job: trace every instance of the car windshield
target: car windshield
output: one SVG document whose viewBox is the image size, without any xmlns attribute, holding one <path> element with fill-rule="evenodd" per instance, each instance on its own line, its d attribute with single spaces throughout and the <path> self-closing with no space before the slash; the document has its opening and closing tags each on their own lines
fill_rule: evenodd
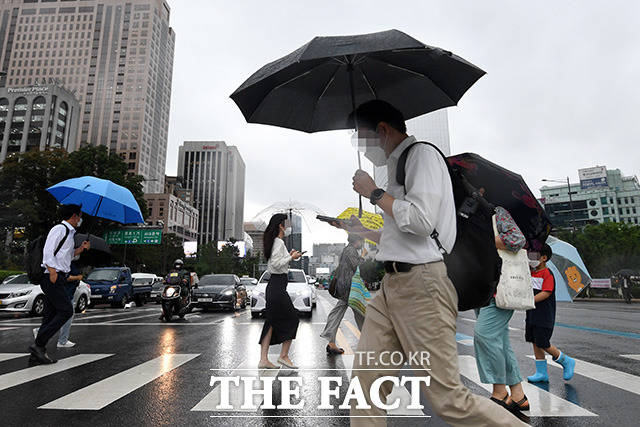
<svg viewBox="0 0 640 427">
<path fill-rule="evenodd" d="M 208 275 L 202 277 L 199 282 L 199 286 L 203 287 L 204 286 L 230 286 L 235 285 L 236 281 L 234 275 Z"/>
<path fill-rule="evenodd" d="M 116 269 L 104 269 L 102 270 L 98 269 L 93 271 L 88 275 L 87 280 L 92 281 L 113 281 L 117 279 L 119 275 L 120 271 Z"/>
<path fill-rule="evenodd" d="M 241 278 L 240 281 L 242 285 L 249 286 L 255 286 L 253 283 L 254 279 L 250 278 Z"/>
<path fill-rule="evenodd" d="M 23 284 L 30 283 L 27 274 L 20 274 L 15 277 L 10 279 L 3 283 L 1 284 Z"/>
<path fill-rule="evenodd" d="M 305 274 L 301 271 L 289 271 L 288 274 L 288 282 L 299 283 L 306 283 L 306 281 Z M 265 272 L 260 281 L 261 283 L 265 283 L 269 281 L 270 276 L 270 272 Z"/>
</svg>

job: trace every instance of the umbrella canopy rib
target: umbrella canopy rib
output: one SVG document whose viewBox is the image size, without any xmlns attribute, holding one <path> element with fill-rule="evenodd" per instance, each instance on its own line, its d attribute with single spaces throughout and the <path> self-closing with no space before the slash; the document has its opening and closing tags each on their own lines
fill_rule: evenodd
<svg viewBox="0 0 640 427">
<path fill-rule="evenodd" d="M 375 99 L 378 99 L 378 96 L 376 92 L 372 86 L 363 68 L 362 67 L 358 67 L 359 70 L 362 76 L 363 80 L 364 81 L 371 92 Z"/>
<path fill-rule="evenodd" d="M 387 66 L 416 76 L 428 80 L 433 86 L 435 88 L 441 93 L 453 104 L 450 105 L 457 105 L 457 102 L 451 98 L 451 96 L 447 93 L 428 76 L 424 74 L 414 70 L 412 70 L 406 67 L 396 65 L 386 61 L 381 60 L 377 58 L 370 56 L 369 59 L 387 65 Z"/>
<path fill-rule="evenodd" d="M 313 108 L 313 112 L 311 115 L 310 129 L 314 129 L 315 116 L 315 112 L 317 109 L 318 105 L 329 88 L 335 80 L 335 78 L 337 74 L 340 70 L 341 66 L 336 66 L 336 68 L 331 77 L 325 86 L 320 95 L 316 100 Z"/>
</svg>

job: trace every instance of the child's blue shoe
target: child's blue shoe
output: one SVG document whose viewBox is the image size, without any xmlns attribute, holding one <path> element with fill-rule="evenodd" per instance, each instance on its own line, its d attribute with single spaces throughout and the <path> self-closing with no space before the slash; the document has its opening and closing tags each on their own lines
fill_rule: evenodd
<svg viewBox="0 0 640 427">
<path fill-rule="evenodd" d="M 575 359 L 572 358 L 561 352 L 561 353 L 557 360 L 554 360 L 558 363 L 563 367 L 563 376 L 564 380 L 569 380 L 573 377 L 575 368 Z"/>
<path fill-rule="evenodd" d="M 535 374 L 527 377 L 528 381 L 533 383 L 536 382 L 548 382 L 549 380 L 547 369 L 547 363 L 546 358 L 542 360 L 535 360 L 536 370 Z"/>
</svg>

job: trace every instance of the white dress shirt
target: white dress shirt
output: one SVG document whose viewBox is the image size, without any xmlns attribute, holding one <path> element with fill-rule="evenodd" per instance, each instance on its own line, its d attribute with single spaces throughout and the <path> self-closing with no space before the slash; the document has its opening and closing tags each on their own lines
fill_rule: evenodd
<svg viewBox="0 0 640 427">
<path fill-rule="evenodd" d="M 425 144 L 415 145 L 408 154 L 405 169 L 406 174 L 404 187 L 396 183 L 396 172 L 399 158 L 404 150 L 416 141 L 415 137 L 411 136 L 405 139 L 391 154 L 387 160 L 388 184 L 387 192 L 396 199 L 392 205 L 393 217 L 384 213 L 384 224 L 376 258 L 380 261 L 395 261 L 419 264 L 439 261 L 443 258 L 434 239 L 430 237 L 434 229 L 438 230 L 440 243 L 448 253 L 452 250 L 456 236 L 456 214 L 451 181 L 444 159 L 433 147 Z"/>
<path fill-rule="evenodd" d="M 288 274 L 289 264 L 292 259 L 292 257 L 288 251 L 283 240 L 279 238 L 275 238 L 272 249 L 270 257 L 268 261 L 268 271 L 272 274 Z"/>
<path fill-rule="evenodd" d="M 62 221 L 62 223 L 55 226 L 50 230 L 45 243 L 43 251 L 43 267 L 50 267 L 60 272 L 68 273 L 70 270 L 71 262 L 74 256 L 75 246 L 74 242 L 75 228 L 66 221 Z M 70 230 L 66 240 L 58 253 L 54 257 L 54 253 L 66 233 L 66 228 Z"/>
</svg>

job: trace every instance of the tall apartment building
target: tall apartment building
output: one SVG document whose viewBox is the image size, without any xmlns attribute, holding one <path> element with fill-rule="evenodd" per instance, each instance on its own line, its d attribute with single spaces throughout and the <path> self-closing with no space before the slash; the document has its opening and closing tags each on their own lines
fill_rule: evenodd
<svg viewBox="0 0 640 427">
<path fill-rule="evenodd" d="M 239 240 L 244 239 L 243 224 L 245 184 L 245 164 L 237 148 L 233 146 L 228 146 L 222 141 L 187 141 L 179 148 L 178 169 L 178 175 L 182 181 L 183 187 L 193 191 L 194 206 L 200 211 L 198 244 L 202 244 L 214 241 L 227 241 L 232 238 Z"/>
<path fill-rule="evenodd" d="M 103 145 L 120 154 L 128 164 L 130 173 L 139 173 L 147 179 L 144 183 L 145 193 L 161 193 L 164 188 L 164 181 L 175 35 L 169 25 L 170 9 L 165 0 L 0 0 L 0 63 L 6 75 L 0 79 L 0 86 L 12 87 L 53 83 L 60 84 L 75 94 L 80 102 L 80 126 L 76 147 L 82 144 Z"/>
</svg>

